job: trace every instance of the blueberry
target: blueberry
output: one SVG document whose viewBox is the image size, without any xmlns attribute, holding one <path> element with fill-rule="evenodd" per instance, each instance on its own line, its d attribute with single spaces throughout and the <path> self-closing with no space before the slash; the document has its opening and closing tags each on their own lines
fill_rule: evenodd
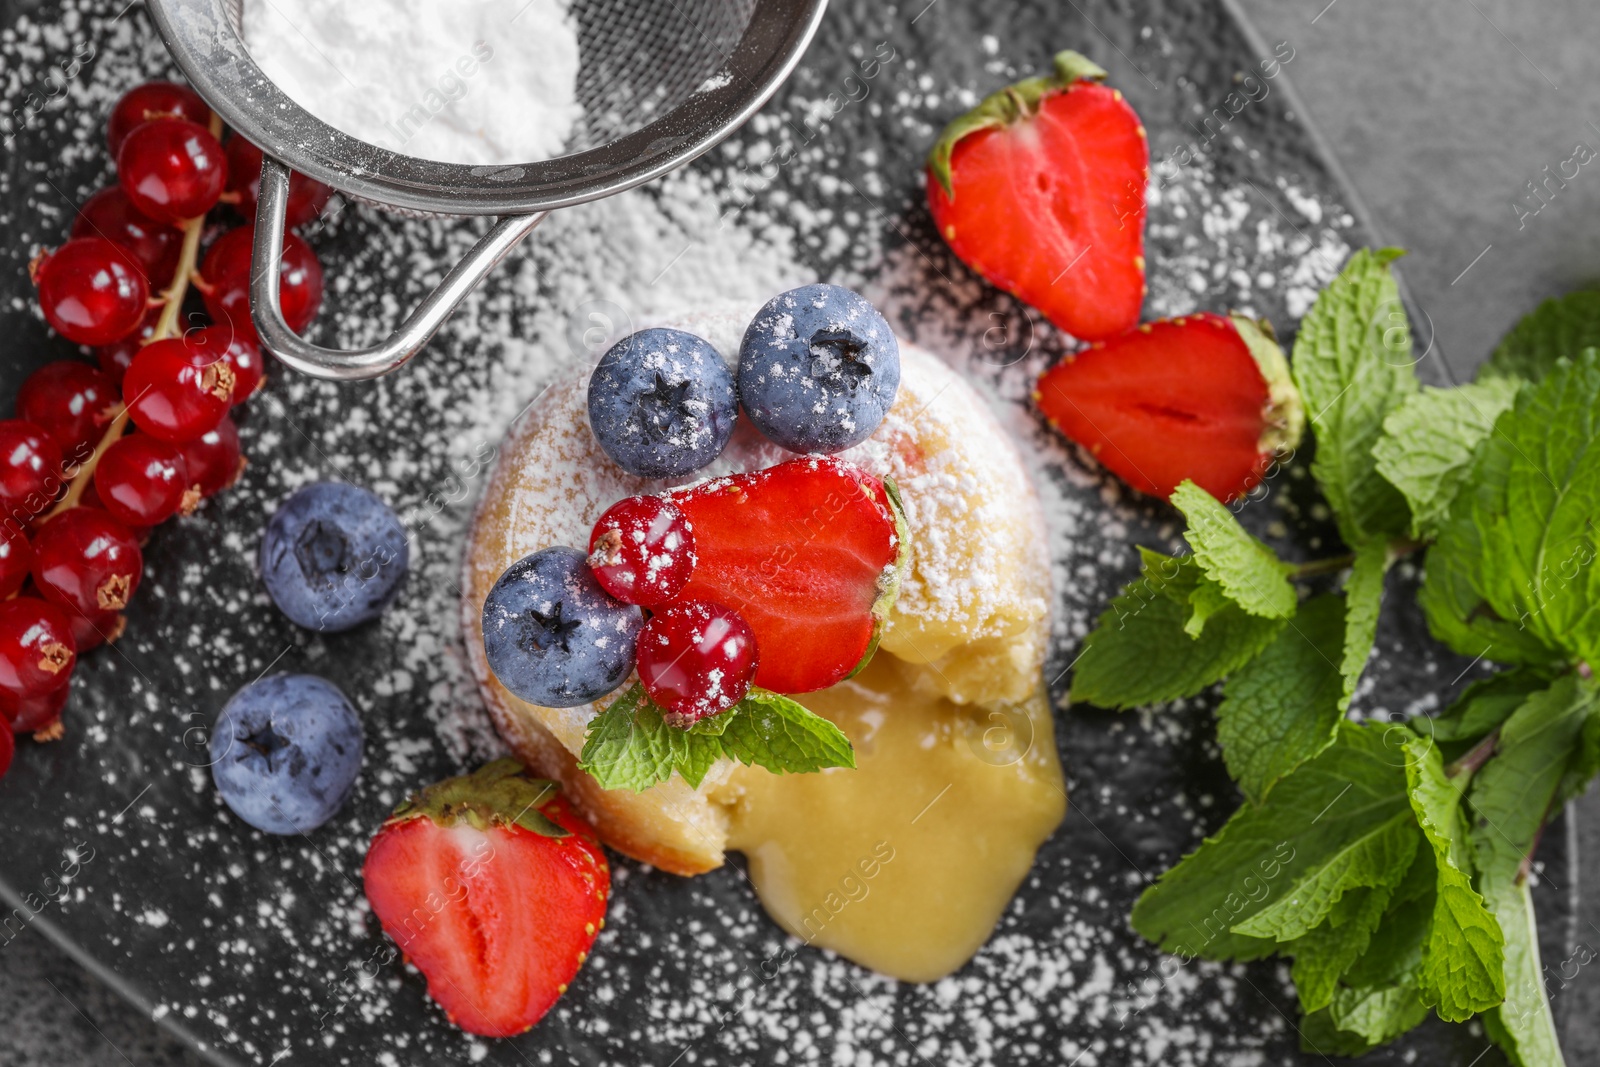
<svg viewBox="0 0 1600 1067">
<path fill-rule="evenodd" d="M 738 378 L 739 398 L 749 418 L 765 436 L 793 452 L 838 453 L 870 437 L 893 405 L 900 378 L 898 343 L 887 321 L 868 301 L 853 291 L 835 285 L 815 284 L 784 292 L 767 303 L 748 326 L 741 345 Z"/>
<path fill-rule="evenodd" d="M 575 548 L 555 547 L 541 550 L 514 563 L 503 572 L 486 597 L 482 618 L 485 652 L 491 669 L 506 688 L 526 702 L 545 707 L 571 707 L 594 701 L 620 686 L 634 666 L 637 637 L 643 621 L 640 608 L 618 602 L 603 590 L 589 568 L 585 554 Z"/>
<path fill-rule="evenodd" d="M 238 817 L 257 829 L 274 834 L 308 833 L 330 820 L 349 797 L 361 767 L 363 735 L 358 717 L 343 693 L 331 683 L 317 676 L 281 674 L 255 681 L 235 694 L 221 711 L 209 741 L 213 779 L 222 798 Z"/>
<path fill-rule="evenodd" d="M 732 374 L 718 352 L 704 339 L 677 329 L 651 328 L 629 335 L 608 350 L 595 368 L 588 387 L 588 410 L 592 430 L 605 452 L 628 473 L 647 478 L 680 477 L 702 468 L 721 454 L 735 428 L 737 404 Z"/>
<path fill-rule="evenodd" d="M 260 552 L 260 567 L 267 591 L 278 608 L 294 622 L 306 628 L 326 632 L 343 631 L 379 616 L 395 597 L 408 568 L 409 554 L 406 532 L 393 511 L 376 494 L 355 485 L 321 481 L 298 490 L 280 505 L 266 526 Z"/>
</svg>

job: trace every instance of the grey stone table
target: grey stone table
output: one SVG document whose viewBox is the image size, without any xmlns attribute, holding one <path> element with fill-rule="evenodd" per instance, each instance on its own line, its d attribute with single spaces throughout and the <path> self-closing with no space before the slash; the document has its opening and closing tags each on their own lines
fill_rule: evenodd
<svg viewBox="0 0 1600 1067">
<path fill-rule="evenodd" d="M 1289 41 L 1297 53 L 1289 71 L 1312 122 L 1320 128 L 1387 241 L 1409 248 L 1404 275 L 1427 321 L 1418 326 L 1419 339 L 1432 338 L 1451 373 L 1464 379 L 1514 320 L 1539 299 L 1600 279 L 1600 158 L 1563 181 L 1560 168 L 1582 146 L 1600 148 L 1600 92 L 1588 54 L 1600 35 L 1600 7 L 1585 0 L 1441 0 L 1428 4 L 1384 4 L 1366 0 L 1237 0 L 1269 42 Z M 124 1004 L 31 930 L 0 951 L 0 1002 L 7 1016 L 0 1040 L 0 1067 L 72 1064 L 200 1067 L 201 1061 Z M 1600 973 L 1587 968 L 1566 991 L 1561 1009 L 1570 1064 L 1600 1064 Z M 1587 871 L 1599 873 L 1600 795 L 1593 792 L 1580 802 L 1580 856 Z M 1590 891 L 1578 936 L 1600 944 L 1600 896 Z"/>
</svg>

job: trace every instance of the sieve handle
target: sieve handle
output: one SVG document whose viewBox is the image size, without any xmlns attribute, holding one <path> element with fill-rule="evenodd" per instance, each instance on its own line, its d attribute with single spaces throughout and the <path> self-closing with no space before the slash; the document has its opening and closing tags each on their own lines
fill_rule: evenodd
<svg viewBox="0 0 1600 1067">
<path fill-rule="evenodd" d="M 451 270 L 444 279 L 384 341 L 364 349 L 342 350 L 321 347 L 300 337 L 286 324 L 281 310 L 278 262 L 282 254 L 290 172 L 284 164 L 268 155 L 263 160 L 254 238 L 250 303 L 254 325 L 264 347 L 280 360 L 298 371 L 318 378 L 340 381 L 365 380 L 383 376 L 403 366 L 424 346 L 455 308 L 497 264 L 543 220 L 548 212 L 503 216 Z"/>
</svg>

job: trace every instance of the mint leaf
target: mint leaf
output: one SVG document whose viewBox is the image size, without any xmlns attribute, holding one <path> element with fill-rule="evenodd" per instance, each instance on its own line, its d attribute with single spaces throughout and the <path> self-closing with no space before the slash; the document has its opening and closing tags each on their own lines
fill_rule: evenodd
<svg viewBox="0 0 1600 1067">
<path fill-rule="evenodd" d="M 1434 852 L 1437 875 L 1435 905 L 1419 981 L 1421 999 L 1446 1021 L 1460 1022 L 1497 1005 L 1505 998 L 1503 938 L 1497 922 L 1471 884 L 1470 848 L 1462 815 L 1462 791 L 1447 777 L 1438 749 L 1431 741 L 1418 737 L 1406 742 L 1407 776 L 1412 808 Z"/>
<path fill-rule="evenodd" d="M 1363 955 L 1342 977 L 1343 984 L 1357 988 L 1414 982 L 1414 977 L 1421 964 L 1436 898 L 1437 871 L 1432 848 L 1419 848 L 1410 870 L 1391 896 L 1388 908 Z"/>
<path fill-rule="evenodd" d="M 1427 1008 L 1415 989 L 1406 983 L 1388 986 L 1363 988 L 1341 988 L 1335 996 L 1330 1011 L 1332 1022 L 1340 1031 L 1356 1034 L 1371 1048 L 1388 1042 L 1420 1024 L 1428 1016 Z"/>
<path fill-rule="evenodd" d="M 1591 565 L 1598 553 L 1594 520 L 1600 504 L 1600 353 L 1590 352 L 1576 363 L 1561 362 L 1539 385 L 1522 391 L 1514 407 L 1500 418 L 1476 457 L 1470 482 L 1451 509 L 1429 563 L 1437 555 L 1453 566 L 1490 611 L 1549 649 L 1589 661 L 1600 655 L 1600 569 Z M 1491 646 L 1486 656 L 1501 660 L 1500 649 Z"/>
<path fill-rule="evenodd" d="M 1505 938 L 1506 1001 L 1482 1016 L 1487 1032 L 1512 1063 L 1525 1067 L 1563 1067 L 1565 1062 L 1545 991 L 1538 942 L 1537 922 L 1527 882 L 1497 883 L 1485 886 L 1485 896 L 1499 922 Z"/>
<path fill-rule="evenodd" d="M 1600 346 L 1600 290 L 1579 290 L 1558 298 L 1547 299 L 1521 320 L 1502 340 L 1478 374 L 1480 381 L 1495 377 L 1536 381 L 1543 377 L 1560 358 L 1576 358 L 1583 349 Z"/>
<path fill-rule="evenodd" d="M 1535 917 L 1523 865 L 1558 797 L 1558 791 L 1574 757 L 1573 752 L 1595 703 L 1592 688 L 1570 673 L 1527 699 L 1502 725 L 1496 753 L 1474 777 L 1468 797 L 1475 817 L 1470 833 L 1473 859 L 1479 873 L 1479 890 L 1504 935 L 1505 1002 L 1489 1016 L 1491 1033 L 1514 1060 L 1526 1064 L 1559 1064 L 1563 1062 L 1543 984 Z"/>
<path fill-rule="evenodd" d="M 1214 615 L 1235 603 L 1217 582 L 1203 575 L 1193 589 L 1188 601 L 1191 612 L 1183 631 L 1191 637 L 1196 638 L 1200 636 L 1207 621 Z"/>
<path fill-rule="evenodd" d="M 1341 976 L 1367 951 L 1372 937 L 1383 916 L 1392 889 L 1362 887 L 1348 891 L 1332 908 L 1327 920 L 1294 943 L 1292 975 L 1303 1012 L 1309 1013 L 1327 1007 L 1332 1001 Z"/>
<path fill-rule="evenodd" d="M 1194 482 L 1186 480 L 1176 487 L 1170 499 L 1189 521 L 1185 536 L 1193 551 L 1194 558 L 1206 576 L 1216 583 L 1224 594 L 1249 614 L 1269 618 L 1286 618 L 1294 613 L 1297 601 L 1295 591 L 1287 577 L 1288 569 L 1270 548 L 1246 532 L 1226 507 Z"/>
<path fill-rule="evenodd" d="M 754 688 L 735 706 L 715 716 L 701 720 L 686 730 L 666 725 L 659 708 L 647 698 L 641 685 L 637 683 L 591 720 L 578 766 L 594 776 L 602 788 L 642 791 L 669 779 L 675 769 L 691 788 L 697 788 L 716 761 L 725 756 L 778 773 L 815 771 L 827 767 L 854 767 L 854 751 L 844 734 L 833 724 L 789 698 Z"/>
<path fill-rule="evenodd" d="M 1301 938 L 1322 922 L 1347 891 L 1364 887 L 1391 890 L 1403 878 L 1415 855 L 1419 840 L 1411 813 L 1401 811 L 1342 844 L 1336 856 L 1295 883 L 1290 894 L 1278 899 L 1234 928 L 1239 933 L 1253 937 L 1270 937 L 1281 942 Z"/>
<path fill-rule="evenodd" d="M 1250 660 L 1273 639 L 1285 622 L 1248 615 L 1235 604 L 1207 606 L 1198 638 L 1186 631 L 1196 610 L 1191 601 L 1202 582 L 1208 581 L 1193 557 L 1172 557 L 1143 548 L 1144 573 L 1112 600 L 1087 638 L 1077 661 L 1070 698 L 1108 708 L 1131 708 L 1195 695 Z"/>
<path fill-rule="evenodd" d="M 1341 686 L 1339 709 L 1341 714 L 1347 710 L 1374 645 L 1382 598 L 1385 577 L 1390 561 L 1387 543 L 1381 541 L 1367 542 L 1359 548 L 1344 586 L 1345 604 L 1345 626 L 1340 658 Z"/>
<path fill-rule="evenodd" d="M 1401 726 L 1343 723 L 1333 745 L 1278 784 L 1260 807 L 1244 805 L 1223 828 L 1144 891 L 1130 917 L 1136 931 L 1169 952 L 1220 959 L 1250 959 L 1271 953 L 1278 942 L 1300 937 L 1323 921 L 1341 897 L 1353 888 L 1399 885 L 1412 861 L 1419 838 L 1407 796 L 1403 755 L 1385 736 Z"/>
<path fill-rule="evenodd" d="M 1378 471 L 1406 497 L 1411 515 L 1411 536 L 1422 540 L 1433 536 L 1439 523 L 1468 475 L 1475 450 L 1493 428 L 1495 420 L 1513 404 L 1522 382 L 1513 379 L 1491 378 L 1485 381 L 1447 389 L 1429 387 L 1411 396 L 1384 420 L 1383 432 L 1372 448 Z"/>
<path fill-rule="evenodd" d="M 1337 278 L 1324 289 L 1300 325 L 1293 351 L 1293 372 L 1317 442 L 1312 471 L 1334 511 L 1343 538 L 1354 547 L 1370 539 L 1395 537 L 1410 527 L 1406 503 L 1400 492 L 1377 472 L 1373 450 L 1386 418 L 1416 391 L 1410 332 L 1389 264 L 1403 253 L 1395 249 L 1372 250 L 1357 250 Z"/>
<path fill-rule="evenodd" d="M 1474 583 L 1474 573 L 1482 554 L 1480 534 L 1469 517 L 1450 515 L 1443 526 L 1446 544 L 1435 543 L 1426 554 L 1424 582 L 1417 603 L 1423 609 L 1431 635 L 1455 651 L 1475 659 L 1486 657 L 1503 664 L 1534 665 L 1555 663 L 1561 659 L 1560 651 L 1549 647 L 1516 621 L 1503 619 L 1486 602 Z"/>
<path fill-rule="evenodd" d="M 1388 908 L 1359 960 L 1345 972 L 1326 1002 L 1332 1007 L 1309 1013 L 1302 1024 L 1306 1048 L 1330 1055 L 1357 1055 L 1390 1040 L 1416 1025 L 1428 1014 L 1416 989 L 1416 978 L 1434 906 L 1435 867 L 1431 848 L 1419 848 L 1409 871 L 1390 896 Z M 1305 990 L 1299 987 L 1301 960 L 1297 954 L 1295 976 L 1304 1010 L 1307 1004 Z M 1292 946 L 1298 954 L 1316 935 L 1316 931 Z"/>
<path fill-rule="evenodd" d="M 1531 695 L 1548 687 L 1552 679 L 1548 673 L 1533 668 L 1514 668 L 1471 683 L 1445 711 L 1431 719 L 1413 719 L 1413 728 L 1443 745 L 1474 742 L 1499 726 Z"/>
<path fill-rule="evenodd" d="M 1261 653 L 1230 675 L 1224 687 L 1224 700 L 1219 707 L 1217 733 L 1229 772 L 1251 803 L 1261 803 L 1276 782 L 1332 744 L 1342 715 L 1340 705 L 1341 679 L 1338 664 L 1345 633 L 1345 607 L 1338 596 L 1324 595 L 1309 599 Z"/>
<path fill-rule="evenodd" d="M 590 721 L 579 762 L 580 768 L 593 775 L 604 789 L 624 788 L 641 791 L 669 778 L 679 757 L 679 738 L 684 732 L 665 725 L 658 709 L 645 695 L 642 685 L 636 683 Z"/>
<path fill-rule="evenodd" d="M 855 768 L 854 751 L 847 737 L 830 721 L 810 711 L 789 697 L 763 690 L 753 689 L 729 714 L 736 712 L 720 736 L 721 748 L 727 755 L 748 765 L 760 766 L 775 773 L 802 773 L 834 767 Z"/>
</svg>

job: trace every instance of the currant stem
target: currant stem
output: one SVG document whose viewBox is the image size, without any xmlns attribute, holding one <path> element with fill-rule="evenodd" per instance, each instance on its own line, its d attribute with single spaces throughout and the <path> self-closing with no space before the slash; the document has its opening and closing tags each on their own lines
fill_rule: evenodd
<svg viewBox="0 0 1600 1067">
<path fill-rule="evenodd" d="M 116 413 L 91 455 L 81 466 L 71 481 L 65 494 L 45 518 L 45 521 L 79 504 L 93 477 L 93 473 L 104 454 L 123 434 L 129 421 L 128 409 L 119 402 L 115 407 Z"/>
<path fill-rule="evenodd" d="M 205 222 L 204 215 L 186 221 L 182 226 L 183 238 L 179 260 L 169 284 L 162 292 L 162 311 L 152 335 L 143 344 L 179 336 L 179 319 L 190 281 L 197 271 L 199 245 Z M 79 504 L 93 477 L 99 461 L 112 444 L 122 436 L 129 424 L 129 414 L 125 405 L 120 401 L 111 408 L 112 418 L 92 453 L 73 476 L 63 497 L 45 516 L 47 520 Z M 221 119 L 213 114 L 210 124 L 211 132 L 218 138 L 221 134 Z"/>
</svg>

